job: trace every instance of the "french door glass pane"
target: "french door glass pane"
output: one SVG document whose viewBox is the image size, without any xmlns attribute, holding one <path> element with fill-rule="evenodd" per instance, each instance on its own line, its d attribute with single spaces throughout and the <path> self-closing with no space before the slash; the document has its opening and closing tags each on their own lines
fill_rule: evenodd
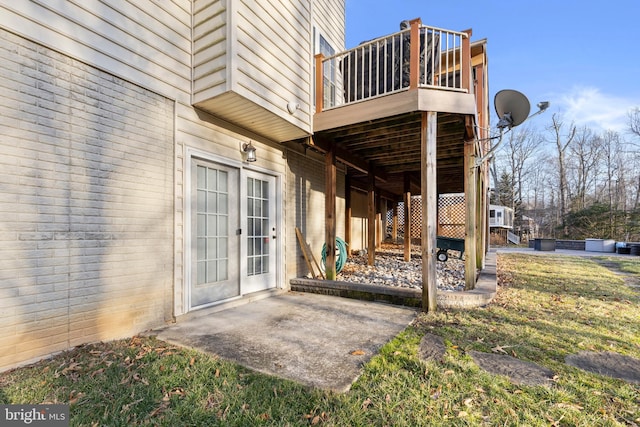
<svg viewBox="0 0 640 427">
<path fill-rule="evenodd" d="M 247 242 L 247 274 L 250 276 L 269 272 L 269 202 L 269 182 L 253 178 L 247 178 L 247 227 L 248 231 Z"/>
<path fill-rule="evenodd" d="M 202 284 L 228 280 L 228 222 L 229 218 L 228 205 L 228 172 L 205 166 L 197 166 L 197 177 L 196 188 L 197 200 L 196 205 L 197 213 L 196 230 L 197 248 L 197 273 L 196 284 Z"/>
</svg>

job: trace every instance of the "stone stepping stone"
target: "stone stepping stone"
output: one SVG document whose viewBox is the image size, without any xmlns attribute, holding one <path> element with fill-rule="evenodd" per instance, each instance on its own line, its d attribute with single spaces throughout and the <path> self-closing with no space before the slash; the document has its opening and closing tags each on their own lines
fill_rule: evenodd
<svg viewBox="0 0 640 427">
<path fill-rule="evenodd" d="M 503 355 L 493 354 L 475 351 L 468 351 L 476 364 L 489 373 L 507 376 L 514 384 L 527 385 L 549 385 L 553 378 L 555 372 L 531 362 L 523 361 L 507 355 Z"/>
<path fill-rule="evenodd" d="M 437 335 L 427 333 L 422 338 L 419 346 L 418 353 L 419 358 L 424 361 L 441 361 L 444 357 L 446 352 L 446 348 L 444 344 L 443 338 Z"/>
<path fill-rule="evenodd" d="M 638 359 L 612 352 L 596 352 L 582 351 L 578 353 L 566 356 L 565 363 L 589 372 L 620 379 L 635 384 L 640 384 L 640 359 Z"/>
</svg>

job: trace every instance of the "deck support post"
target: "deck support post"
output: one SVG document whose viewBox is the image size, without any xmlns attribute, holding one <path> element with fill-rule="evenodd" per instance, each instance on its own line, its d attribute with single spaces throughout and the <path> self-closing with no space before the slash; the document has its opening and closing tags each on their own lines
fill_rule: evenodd
<svg viewBox="0 0 640 427">
<path fill-rule="evenodd" d="M 475 288 L 477 259 L 476 258 L 477 240 L 476 235 L 477 225 L 477 169 L 475 166 L 475 140 L 467 140 L 464 145 L 464 182 L 465 206 L 465 290 L 472 290 Z"/>
<path fill-rule="evenodd" d="M 351 229 L 352 215 L 352 210 L 351 187 L 351 176 L 348 172 L 345 176 L 345 243 L 347 244 L 347 248 L 351 247 L 352 239 Z M 351 251 L 347 250 L 347 256 L 348 258 Z"/>
<path fill-rule="evenodd" d="M 412 224 L 411 211 L 411 199 L 410 176 L 407 172 L 404 175 L 404 191 L 403 193 L 404 201 L 404 261 L 406 262 L 410 261 L 411 257 L 411 228 Z"/>
<path fill-rule="evenodd" d="M 373 266 L 375 262 L 376 234 L 376 227 L 375 182 L 375 175 L 373 171 L 373 164 L 368 171 L 368 237 L 368 265 Z"/>
<path fill-rule="evenodd" d="M 436 312 L 437 302 L 436 298 L 437 290 L 436 262 L 437 206 L 436 154 L 437 148 L 437 112 L 422 112 L 421 129 L 421 182 L 422 216 L 421 241 L 422 253 L 422 310 L 428 312 Z"/>
<path fill-rule="evenodd" d="M 383 238 L 383 227 L 384 229 L 382 212 L 383 210 L 382 206 L 383 204 L 383 200 L 379 192 L 376 195 L 376 249 L 380 249 L 382 244 Z"/>
<path fill-rule="evenodd" d="M 325 276 L 327 280 L 336 280 L 336 256 L 335 258 L 336 240 L 336 170 L 335 149 L 332 143 L 330 150 L 326 152 L 325 157 L 325 243 L 326 247 L 325 268 Z"/>
</svg>

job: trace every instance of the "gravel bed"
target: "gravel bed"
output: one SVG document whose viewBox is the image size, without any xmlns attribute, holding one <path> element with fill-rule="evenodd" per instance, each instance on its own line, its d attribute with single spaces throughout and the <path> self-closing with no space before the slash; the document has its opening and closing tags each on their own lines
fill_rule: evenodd
<svg viewBox="0 0 640 427">
<path fill-rule="evenodd" d="M 386 286 L 422 289 L 421 250 L 419 246 L 412 246 L 411 261 L 404 262 L 404 249 L 402 245 L 384 244 L 380 250 L 376 251 L 375 266 L 367 266 L 368 257 L 365 253 L 350 256 L 342 270 L 338 275 L 337 280 L 348 282 L 365 283 Z M 465 278 L 464 273 L 464 261 L 457 258 L 458 252 L 450 252 L 450 258 L 445 262 L 436 262 L 437 274 L 437 284 L 438 290 L 447 291 L 464 291 Z"/>
</svg>

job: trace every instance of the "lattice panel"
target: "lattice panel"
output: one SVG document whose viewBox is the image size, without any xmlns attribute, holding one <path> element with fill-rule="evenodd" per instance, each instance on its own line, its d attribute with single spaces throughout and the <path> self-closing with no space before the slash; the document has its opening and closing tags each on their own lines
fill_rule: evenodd
<svg viewBox="0 0 640 427">
<path fill-rule="evenodd" d="M 438 202 L 438 210 L 439 214 L 438 223 L 438 234 L 446 237 L 461 238 L 465 238 L 465 198 L 464 193 L 449 193 L 439 195 Z"/>
<path fill-rule="evenodd" d="M 437 234 L 445 237 L 464 238 L 465 232 L 465 200 L 464 193 L 452 193 L 448 194 L 440 194 L 438 200 L 438 229 Z M 414 240 L 421 238 L 422 219 L 422 205 L 420 196 L 413 196 L 411 200 L 411 207 L 410 211 L 411 219 L 411 232 L 410 236 Z M 398 204 L 398 238 L 404 238 L 404 202 Z M 387 224 L 391 224 L 393 215 L 392 210 L 387 213 Z"/>
</svg>

